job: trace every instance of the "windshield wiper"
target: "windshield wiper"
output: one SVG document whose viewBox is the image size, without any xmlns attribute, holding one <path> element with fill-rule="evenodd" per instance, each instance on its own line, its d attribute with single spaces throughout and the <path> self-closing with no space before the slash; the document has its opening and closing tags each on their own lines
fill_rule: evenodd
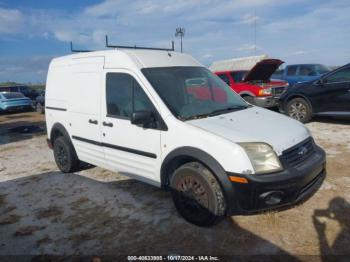
<svg viewBox="0 0 350 262">
<path fill-rule="evenodd" d="M 182 117 L 179 119 L 187 121 L 188 120 L 204 118 L 219 115 L 224 113 L 233 112 L 231 111 L 236 111 L 248 108 L 249 107 L 251 107 L 251 105 L 244 105 L 240 106 L 233 106 L 221 109 L 215 110 L 209 113 L 202 114 L 186 117 Z"/>
<path fill-rule="evenodd" d="M 229 112 L 236 111 L 248 108 L 250 106 L 244 105 L 240 106 L 233 106 L 221 109 L 215 110 L 208 114 L 208 116 L 214 116 Z"/>
<path fill-rule="evenodd" d="M 186 121 L 188 120 L 197 119 L 209 117 L 209 113 L 204 113 L 206 114 L 202 114 L 186 117 L 181 117 L 181 119 Z"/>
</svg>

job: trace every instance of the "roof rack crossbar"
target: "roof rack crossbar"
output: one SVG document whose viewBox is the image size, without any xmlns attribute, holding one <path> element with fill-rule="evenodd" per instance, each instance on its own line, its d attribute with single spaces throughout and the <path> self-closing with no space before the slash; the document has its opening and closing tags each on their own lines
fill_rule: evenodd
<svg viewBox="0 0 350 262">
<path fill-rule="evenodd" d="M 108 39 L 108 35 L 106 35 L 105 38 L 106 43 L 106 47 L 111 48 L 118 48 L 133 49 L 137 49 L 152 50 L 169 51 L 174 51 L 174 41 L 172 41 L 172 47 L 170 48 L 165 48 L 149 47 L 135 46 L 137 45 L 131 46 L 113 45 L 109 44 Z"/>
<path fill-rule="evenodd" d="M 92 50 L 81 50 L 75 49 L 73 48 L 73 44 L 74 43 L 70 42 L 70 48 L 72 53 L 79 52 L 92 52 Z"/>
</svg>

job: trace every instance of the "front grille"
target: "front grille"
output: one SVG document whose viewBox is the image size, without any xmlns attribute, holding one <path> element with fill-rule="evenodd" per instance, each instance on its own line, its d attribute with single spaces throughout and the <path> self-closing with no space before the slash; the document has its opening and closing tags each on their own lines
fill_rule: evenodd
<svg viewBox="0 0 350 262">
<path fill-rule="evenodd" d="M 291 165 L 295 167 L 296 166 L 297 166 L 312 155 L 315 151 L 314 146 L 314 142 L 312 138 L 308 138 L 302 142 L 282 152 L 282 158 Z"/>
<path fill-rule="evenodd" d="M 280 96 L 286 89 L 286 87 L 282 86 L 280 87 L 273 87 L 272 90 L 272 95 L 275 96 Z"/>
</svg>

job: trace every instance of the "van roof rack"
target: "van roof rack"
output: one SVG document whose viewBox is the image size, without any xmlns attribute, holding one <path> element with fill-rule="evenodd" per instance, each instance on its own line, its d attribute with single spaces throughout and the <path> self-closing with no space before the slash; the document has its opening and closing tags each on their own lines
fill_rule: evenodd
<svg viewBox="0 0 350 262">
<path fill-rule="evenodd" d="M 75 49 L 73 48 L 73 44 L 74 43 L 70 42 L 70 48 L 72 53 L 79 52 L 92 52 L 92 50 L 83 50 Z"/>
<path fill-rule="evenodd" d="M 172 41 L 172 47 L 170 48 L 166 48 L 148 47 L 134 46 L 126 46 L 114 45 L 110 45 L 108 41 L 108 35 L 105 36 L 106 47 L 111 48 L 117 48 L 134 49 L 152 50 L 169 51 L 174 51 L 174 41 Z"/>
</svg>

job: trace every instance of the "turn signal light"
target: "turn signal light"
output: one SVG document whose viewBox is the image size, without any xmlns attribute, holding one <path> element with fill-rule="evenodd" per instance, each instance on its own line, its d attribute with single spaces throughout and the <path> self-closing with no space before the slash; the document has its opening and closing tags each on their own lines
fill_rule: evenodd
<svg viewBox="0 0 350 262">
<path fill-rule="evenodd" d="M 240 183 L 244 183 L 244 184 L 248 183 L 248 180 L 246 178 L 234 176 L 229 176 L 230 181 L 233 182 Z"/>
</svg>

